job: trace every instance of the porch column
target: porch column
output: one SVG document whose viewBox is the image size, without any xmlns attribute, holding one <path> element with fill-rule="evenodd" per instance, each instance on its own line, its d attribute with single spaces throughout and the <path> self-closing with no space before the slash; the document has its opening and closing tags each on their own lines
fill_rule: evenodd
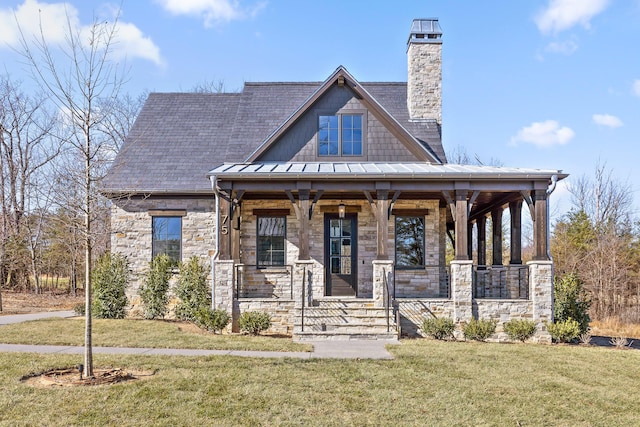
<svg viewBox="0 0 640 427">
<path fill-rule="evenodd" d="M 553 292 L 553 261 L 535 260 L 527 263 L 529 270 L 529 285 L 532 310 L 532 319 L 536 325 L 536 332 L 533 338 L 535 342 L 551 343 L 551 337 L 546 328 L 545 322 L 552 322 L 554 318 L 553 307 L 554 303 Z"/>
<path fill-rule="evenodd" d="M 230 228 L 231 202 L 223 197 L 220 197 L 219 215 L 218 217 L 219 221 L 216 225 L 219 231 L 218 235 L 220 239 L 218 243 L 219 253 L 218 259 L 223 260 L 227 260 L 231 259 L 231 237 Z"/>
<path fill-rule="evenodd" d="M 547 252 L 547 197 L 546 190 L 533 190 L 534 210 L 534 251 L 533 260 L 549 260 Z"/>
<path fill-rule="evenodd" d="M 385 285 L 387 288 L 390 296 L 392 299 L 392 284 L 391 280 L 393 264 L 393 260 L 373 260 L 373 291 L 374 307 L 384 307 L 385 297 L 386 292 Z"/>
<path fill-rule="evenodd" d="M 234 299 L 234 260 L 214 260 L 214 266 L 215 276 L 213 282 L 213 298 L 212 305 L 214 309 L 220 309 L 225 311 L 232 317 L 231 330 L 235 332 L 238 328 L 237 322 L 239 314 Z"/>
<path fill-rule="evenodd" d="M 388 213 L 389 199 L 388 201 L 389 190 L 385 189 L 380 189 L 376 188 L 377 198 L 376 206 L 377 214 L 376 212 L 377 228 L 377 260 L 388 260 L 389 258 L 388 244 L 389 236 L 389 218 Z"/>
<path fill-rule="evenodd" d="M 233 214 L 230 219 L 229 230 L 230 234 L 231 248 L 231 259 L 235 260 L 236 262 L 240 262 L 240 255 L 241 251 L 240 244 L 240 232 L 241 210 L 239 206 L 233 209 Z"/>
<path fill-rule="evenodd" d="M 522 230 L 521 226 L 522 212 L 522 200 L 509 203 L 510 219 L 510 264 L 522 264 L 522 260 L 521 256 L 522 252 Z"/>
<path fill-rule="evenodd" d="M 299 205 L 299 209 L 297 210 L 299 225 L 299 260 L 310 260 L 309 237 L 309 226 L 310 222 L 309 218 L 310 198 L 310 190 L 306 189 L 302 189 L 298 191 Z"/>
<path fill-rule="evenodd" d="M 455 211 L 456 209 L 455 226 L 455 260 L 469 260 L 468 247 L 468 211 L 467 190 L 456 190 Z"/>
<path fill-rule="evenodd" d="M 473 260 L 473 229 L 474 225 L 473 222 L 468 221 L 467 232 L 467 252 L 469 259 Z"/>
<path fill-rule="evenodd" d="M 487 218 L 485 216 L 481 216 L 476 219 L 478 239 L 477 242 L 477 247 L 478 267 L 486 266 L 486 222 Z"/>
<path fill-rule="evenodd" d="M 454 260 L 450 262 L 451 272 L 451 296 L 454 308 L 454 320 L 458 325 L 462 322 L 467 322 L 471 320 L 473 315 L 472 306 L 472 291 L 473 269 L 473 260 Z M 464 338 L 461 329 L 457 329 L 455 333 L 456 338 Z"/>
<path fill-rule="evenodd" d="M 502 249 L 503 248 L 502 241 L 502 216 L 503 210 L 500 206 L 500 208 L 496 209 L 491 212 L 492 222 L 492 235 L 493 259 L 492 266 L 503 266 Z"/>
</svg>

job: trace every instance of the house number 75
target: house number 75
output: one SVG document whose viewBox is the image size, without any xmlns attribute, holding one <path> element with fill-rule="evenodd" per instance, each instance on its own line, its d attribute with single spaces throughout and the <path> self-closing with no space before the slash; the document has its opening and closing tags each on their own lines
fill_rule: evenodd
<svg viewBox="0 0 640 427">
<path fill-rule="evenodd" d="M 227 215 L 221 215 L 221 226 L 220 230 L 222 234 L 226 235 L 229 232 L 227 223 L 228 221 L 229 216 Z"/>
</svg>

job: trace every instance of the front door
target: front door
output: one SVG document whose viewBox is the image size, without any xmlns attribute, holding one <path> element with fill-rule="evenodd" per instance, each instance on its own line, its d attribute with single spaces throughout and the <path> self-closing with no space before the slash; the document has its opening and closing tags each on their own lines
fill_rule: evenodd
<svg viewBox="0 0 640 427">
<path fill-rule="evenodd" d="M 344 218 L 340 218 L 335 214 L 325 214 L 325 248 L 326 292 L 326 296 L 357 296 L 357 216 L 347 214 Z"/>
</svg>

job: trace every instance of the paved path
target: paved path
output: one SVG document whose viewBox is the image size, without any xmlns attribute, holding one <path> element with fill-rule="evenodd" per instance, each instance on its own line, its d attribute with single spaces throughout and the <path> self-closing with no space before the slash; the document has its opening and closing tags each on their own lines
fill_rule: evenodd
<svg viewBox="0 0 640 427">
<path fill-rule="evenodd" d="M 55 317 L 72 317 L 76 315 L 74 311 L 54 311 L 50 312 L 45 312 L 25 314 L 9 315 L 0 315 L 0 325 L 12 324 L 41 319 Z"/>
<path fill-rule="evenodd" d="M 102 347 L 93 346 L 93 352 L 97 354 L 125 354 L 150 355 L 195 356 L 228 355 L 246 357 L 273 358 L 298 358 L 303 359 L 326 358 L 349 359 L 393 359 L 393 356 L 384 348 L 388 344 L 399 344 L 398 340 L 325 340 L 323 341 L 305 341 L 304 343 L 312 344 L 314 349 L 312 352 L 284 352 L 262 351 L 217 350 L 177 349 L 145 348 Z M 26 345 L 20 344 L 0 344 L 0 352 L 14 352 L 74 354 L 82 354 L 85 348 L 80 346 Z M 52 317 L 71 317 L 76 314 L 72 311 L 65 311 L 61 312 L 49 312 L 19 315 L 0 316 L 0 325 L 10 324 Z M 2 341 L 1 328 L 0 330 L 0 341 Z"/>
</svg>

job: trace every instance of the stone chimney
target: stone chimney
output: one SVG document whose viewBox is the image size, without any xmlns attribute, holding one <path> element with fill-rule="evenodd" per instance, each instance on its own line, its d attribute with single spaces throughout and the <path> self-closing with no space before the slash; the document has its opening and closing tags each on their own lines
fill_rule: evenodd
<svg viewBox="0 0 640 427">
<path fill-rule="evenodd" d="M 429 18 L 425 19 L 413 19 L 410 35 L 407 44 L 408 67 L 407 96 L 407 102 L 410 118 L 415 120 L 428 119 L 436 120 L 440 126 L 442 121 L 442 31 L 436 18 Z"/>
</svg>

